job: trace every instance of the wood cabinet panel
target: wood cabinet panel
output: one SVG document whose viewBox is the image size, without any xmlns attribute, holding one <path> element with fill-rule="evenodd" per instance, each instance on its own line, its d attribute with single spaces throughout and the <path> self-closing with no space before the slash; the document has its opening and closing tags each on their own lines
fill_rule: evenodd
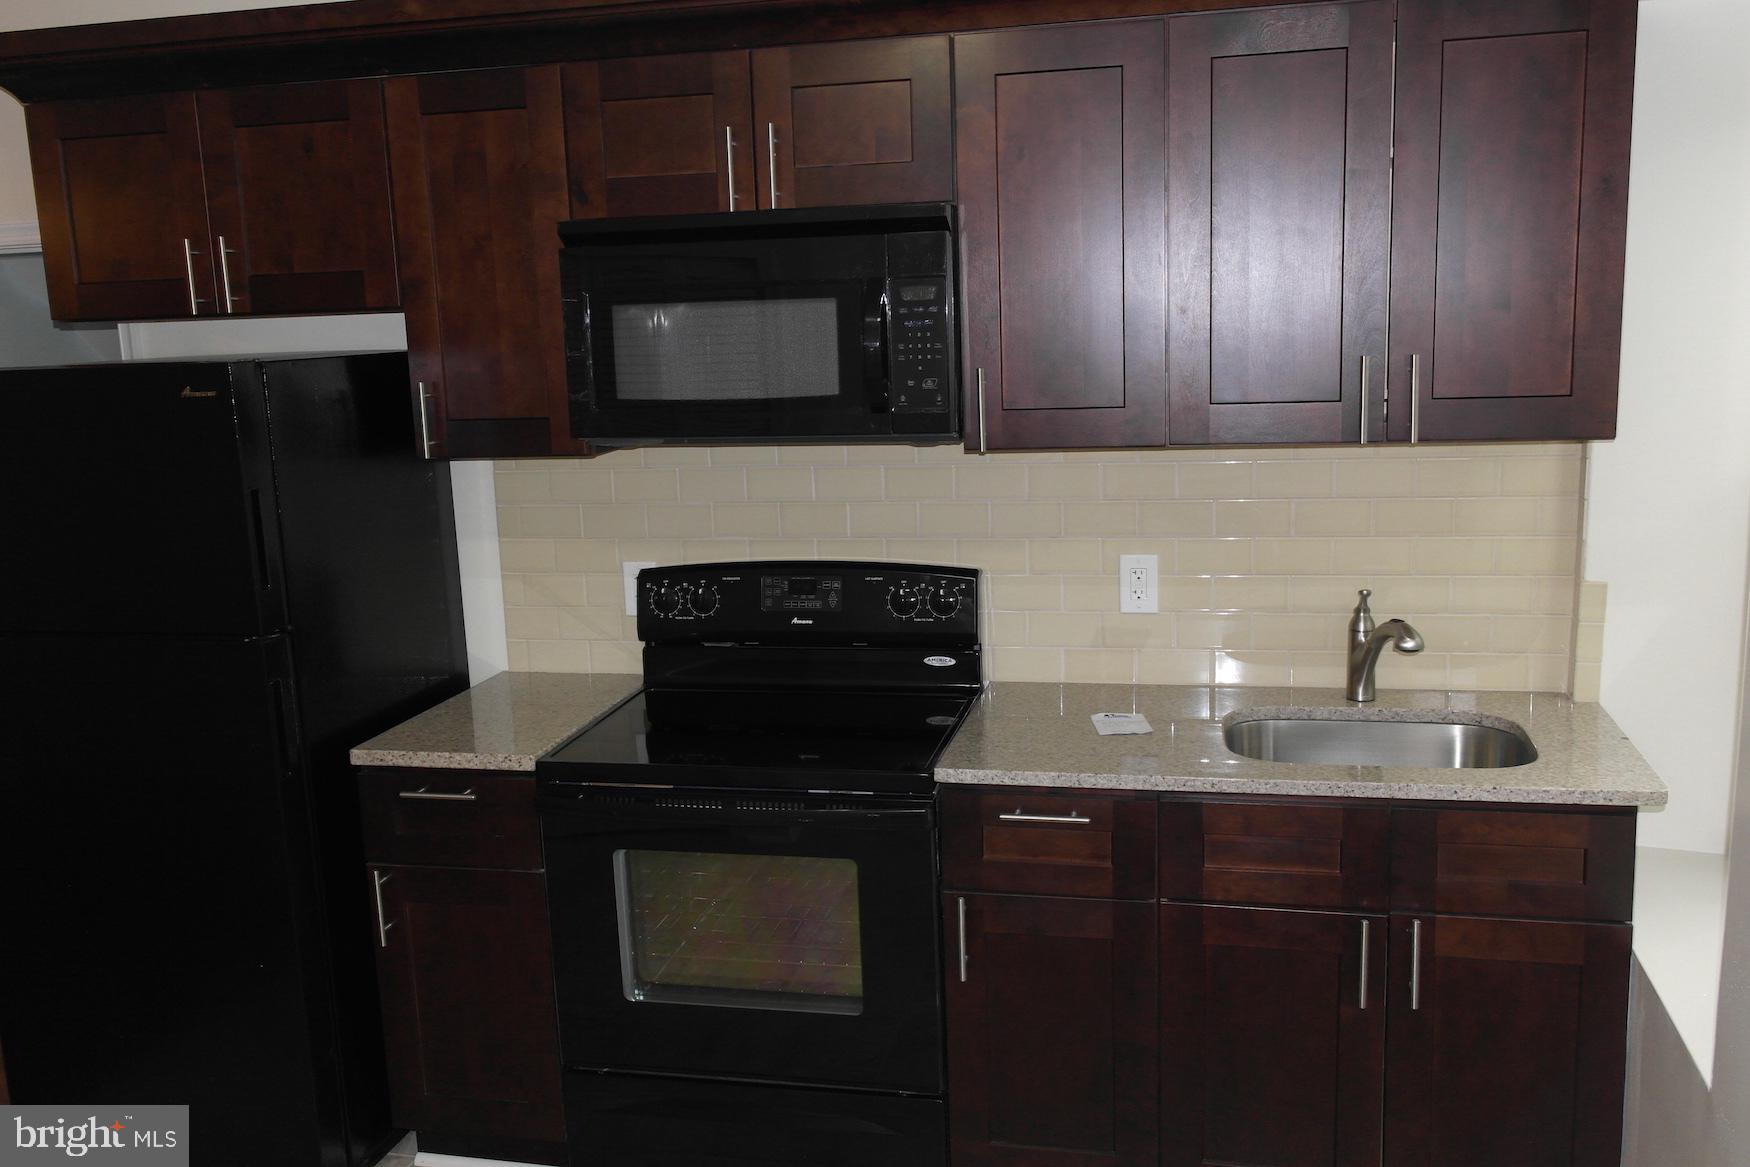
<svg viewBox="0 0 1750 1167">
<path fill-rule="evenodd" d="M 995 1167 L 1002 1164 L 1151 1167 L 1156 1163 L 1155 1087 L 1157 1076 L 1155 905 L 1033 897 L 949 896 L 945 900 L 950 968 L 947 978 L 951 1153 L 956 1167 Z M 954 966 L 964 911 L 965 977 Z"/>
<path fill-rule="evenodd" d="M 1393 17 L 1390 3 L 1376 2 L 1181 17 L 1169 22 L 1168 166 L 1169 282 L 1172 309 L 1170 443 L 1355 442 L 1360 436 L 1363 357 L 1383 385 L 1389 226 Z"/>
<path fill-rule="evenodd" d="M 51 312 L 58 321 L 94 321 L 187 317 L 213 314 L 217 307 L 195 101 L 191 94 L 165 94 L 100 101 L 75 101 L 29 106 L 26 117 Z"/>
<path fill-rule="evenodd" d="M 557 225 L 569 216 L 562 95 L 558 66 L 391 79 L 385 87 L 399 257 L 412 375 L 436 406 L 429 422 L 429 456 L 471 458 L 582 452 L 571 436 L 562 354 Z"/>
<path fill-rule="evenodd" d="M 968 447 L 988 449 L 1162 445 L 1166 435 L 1164 238 L 1163 35 L 1160 21 L 1139 21 L 960 36 L 956 40 L 956 142 L 964 286 Z"/>
<path fill-rule="evenodd" d="M 367 874 L 374 911 L 380 912 L 378 963 L 394 1122 L 419 1131 L 555 1145 L 564 1142 L 557 1029 L 544 884 L 538 873 L 374 865 Z"/>
<path fill-rule="evenodd" d="M 534 807 L 533 776 L 441 770 L 369 769 L 359 771 L 361 811 L 364 819 L 366 858 L 381 863 L 503 868 L 532 870 L 543 868 L 542 842 Z"/>
<path fill-rule="evenodd" d="M 1370 1167 L 1379 1163 L 1385 1023 L 1386 917 L 1169 904 L 1160 907 L 1161 1027 L 1161 1164 L 1166 1167 L 1237 1163 L 1274 1167 L 1328 1164 L 1334 1167 Z"/>
<path fill-rule="evenodd" d="M 203 92 L 198 100 L 207 197 L 215 255 L 219 255 L 220 313 L 315 313 L 389 309 L 399 305 L 381 83 L 367 80 Z"/>
<path fill-rule="evenodd" d="M 1159 806 L 1159 885 L 1161 898 L 1301 907 L 1384 909 L 1388 903 L 1390 811 L 1382 808 L 1284 803 L 1165 800 Z"/>
<path fill-rule="evenodd" d="M 576 218 L 697 213 L 755 209 L 758 157 L 751 120 L 751 94 L 748 55 L 744 50 L 572 64 L 564 67 L 567 151 L 569 160 L 571 215 Z M 733 171 L 735 187 L 732 200 L 729 179 Z"/>
<path fill-rule="evenodd" d="M 1386 1161 L 1396 1167 L 1546 1166 L 1613 1167 L 1620 1162 L 1630 930 L 1626 925 L 1393 916 L 1391 946 L 1392 978 L 1386 1099 Z"/>
<path fill-rule="evenodd" d="M 1632 914 L 1636 816 L 1633 812 L 1573 813 L 1400 808 L 1392 812 L 1392 908 L 1401 910 L 1626 921 Z"/>
<path fill-rule="evenodd" d="M 949 38 L 920 37 L 761 49 L 753 53 L 754 121 L 760 151 L 775 149 L 775 159 L 760 154 L 761 207 L 801 207 L 952 200 L 954 196 Z"/>
<path fill-rule="evenodd" d="M 1399 8 L 1393 216 L 1391 385 L 1396 399 L 1416 398 L 1416 436 L 1426 439 L 1607 438 L 1615 432 L 1636 3 L 1631 0 L 1405 0 Z M 1388 425 L 1395 441 L 1411 438 L 1411 411 L 1398 407 Z"/>
<path fill-rule="evenodd" d="M 1147 899 L 1154 896 L 1155 834 L 1153 796 L 1112 792 L 1071 794 L 1044 793 L 1024 788 L 998 793 L 976 789 L 943 791 L 940 796 L 943 886 L 968 890 L 1114 898 Z"/>
</svg>

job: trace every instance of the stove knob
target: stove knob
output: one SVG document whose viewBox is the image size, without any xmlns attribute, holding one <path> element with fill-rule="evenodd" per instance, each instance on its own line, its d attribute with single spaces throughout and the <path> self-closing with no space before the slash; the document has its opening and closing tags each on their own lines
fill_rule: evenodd
<svg viewBox="0 0 1750 1167">
<path fill-rule="evenodd" d="M 888 605 L 891 614 L 903 619 L 911 617 L 918 612 L 922 599 L 917 589 L 908 583 L 889 590 Z"/>
<path fill-rule="evenodd" d="M 941 618 L 951 617 L 959 610 L 962 600 L 961 591 L 950 585 L 946 585 L 934 591 L 929 600 L 929 608 L 932 613 Z"/>
<path fill-rule="evenodd" d="M 720 596 L 716 589 L 707 584 L 700 583 L 694 590 L 689 600 L 689 606 L 693 613 L 700 616 L 708 616 L 714 613 L 720 604 Z"/>
<path fill-rule="evenodd" d="M 680 590 L 673 586 L 665 584 L 652 592 L 650 602 L 652 610 L 658 615 L 667 616 L 674 615 L 681 607 L 682 597 Z"/>
</svg>

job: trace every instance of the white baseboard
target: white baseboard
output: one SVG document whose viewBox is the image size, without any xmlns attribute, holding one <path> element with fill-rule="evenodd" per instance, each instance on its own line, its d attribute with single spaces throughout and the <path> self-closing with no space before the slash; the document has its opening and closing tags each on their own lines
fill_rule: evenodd
<svg viewBox="0 0 1750 1167">
<path fill-rule="evenodd" d="M 0 254 L 29 253 L 40 252 L 42 248 L 38 224 L 33 221 L 21 221 L 17 222 L 0 222 Z"/>
</svg>

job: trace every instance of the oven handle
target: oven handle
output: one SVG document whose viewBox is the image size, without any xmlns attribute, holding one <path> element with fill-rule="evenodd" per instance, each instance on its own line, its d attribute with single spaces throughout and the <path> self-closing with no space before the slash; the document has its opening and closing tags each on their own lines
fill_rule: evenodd
<svg viewBox="0 0 1750 1167">
<path fill-rule="evenodd" d="M 561 820 L 586 819 L 590 827 L 583 834 L 611 833 L 631 825 L 652 824 L 667 827 L 678 825 L 700 825 L 714 827 L 780 826 L 813 823 L 842 825 L 871 820 L 893 827 L 930 820 L 934 810 L 929 804 L 909 807 L 870 807 L 751 810 L 731 808 L 662 806 L 649 803 L 615 804 L 592 799 L 588 793 L 566 794 L 538 793 L 535 807 L 542 816 Z"/>
</svg>

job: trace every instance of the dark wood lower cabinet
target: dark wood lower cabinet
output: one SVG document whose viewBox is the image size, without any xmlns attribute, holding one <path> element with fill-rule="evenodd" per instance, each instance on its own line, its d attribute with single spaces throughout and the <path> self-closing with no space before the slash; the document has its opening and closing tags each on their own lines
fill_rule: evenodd
<svg viewBox="0 0 1750 1167">
<path fill-rule="evenodd" d="M 1167 904 L 1160 907 L 1162 1167 L 1244 1164 L 1248 1167 L 1378 1167 L 1380 1141 L 1380 1089 L 1385 1041 L 1385 916 Z"/>
<path fill-rule="evenodd" d="M 378 967 L 394 1122 L 418 1131 L 423 1149 L 564 1163 L 564 1128 L 548 921 L 543 876 L 540 872 L 376 865 L 367 872 L 379 927 Z"/>
<path fill-rule="evenodd" d="M 1030 896 L 948 895 L 945 900 L 951 1151 L 954 1167 L 1155 1167 L 1157 1146 L 1154 1100 L 1157 1070 L 1155 904 Z"/>
<path fill-rule="evenodd" d="M 1627 925 L 1403 915 L 1392 918 L 1385 1160 L 1391 1167 L 1615 1167 L 1620 1163 L 1631 929 Z"/>
</svg>

